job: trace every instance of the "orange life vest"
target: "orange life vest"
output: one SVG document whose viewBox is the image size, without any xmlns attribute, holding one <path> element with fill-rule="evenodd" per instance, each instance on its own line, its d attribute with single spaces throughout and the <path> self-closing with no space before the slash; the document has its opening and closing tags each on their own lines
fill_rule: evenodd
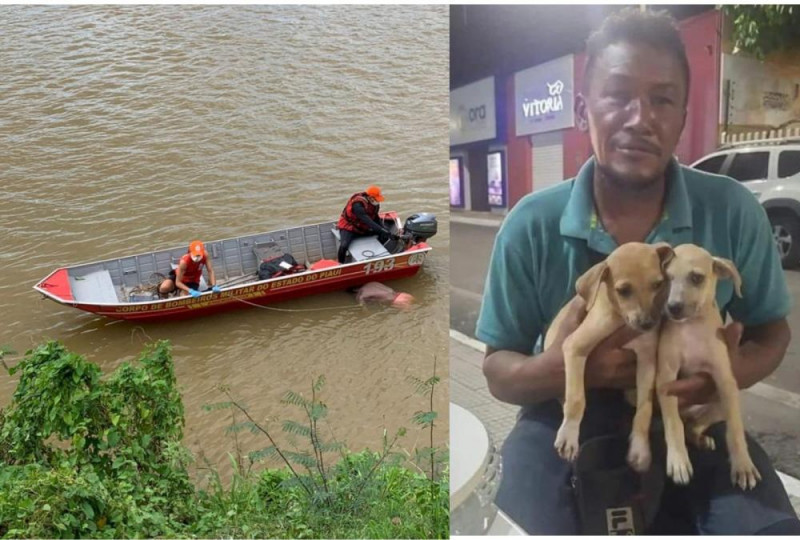
<svg viewBox="0 0 800 540">
<path fill-rule="evenodd" d="M 184 263 L 186 267 L 181 280 L 184 283 L 199 283 L 202 276 L 202 269 L 206 262 L 207 253 L 205 253 L 199 262 L 195 263 L 192 259 L 190 254 L 186 253 L 181 258 L 179 264 Z M 176 277 L 177 275 L 177 268 L 176 270 Z"/>
<path fill-rule="evenodd" d="M 379 218 L 379 205 L 374 205 L 370 203 L 365 192 L 357 193 L 350 197 L 337 223 L 337 228 L 363 234 L 372 230 L 360 220 L 353 210 L 353 204 L 357 202 L 362 204 L 368 216 L 372 219 L 377 222 Z"/>
</svg>

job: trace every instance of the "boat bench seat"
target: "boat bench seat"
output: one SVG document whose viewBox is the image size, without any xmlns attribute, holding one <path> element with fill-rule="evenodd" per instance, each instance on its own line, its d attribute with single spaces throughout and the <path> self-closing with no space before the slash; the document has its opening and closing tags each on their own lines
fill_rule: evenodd
<svg viewBox="0 0 800 540">
<path fill-rule="evenodd" d="M 86 303 L 94 303 L 111 304 L 120 302 L 117 292 L 111 278 L 109 271 L 105 270 L 100 270 L 81 276 L 69 276 L 69 281 L 73 297 L 77 302 Z"/>
<path fill-rule="evenodd" d="M 353 240 L 348 247 L 348 251 L 355 262 L 359 262 L 377 257 L 387 256 L 391 254 L 380 242 L 377 236 L 368 236 L 358 237 Z M 337 241 L 337 251 L 339 245 L 340 239 L 338 227 L 331 229 Z"/>
</svg>

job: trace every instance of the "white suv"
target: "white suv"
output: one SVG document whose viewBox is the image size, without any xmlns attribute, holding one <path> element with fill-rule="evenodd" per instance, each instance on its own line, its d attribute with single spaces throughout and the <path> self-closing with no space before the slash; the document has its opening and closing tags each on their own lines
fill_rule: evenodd
<svg viewBox="0 0 800 540">
<path fill-rule="evenodd" d="M 800 264 L 800 141 L 795 140 L 773 140 L 745 142 L 726 146 L 694 163 L 691 167 L 708 172 L 729 176 L 744 183 L 759 200 L 766 210 L 773 229 L 773 234 L 784 268 L 794 267 Z"/>
</svg>

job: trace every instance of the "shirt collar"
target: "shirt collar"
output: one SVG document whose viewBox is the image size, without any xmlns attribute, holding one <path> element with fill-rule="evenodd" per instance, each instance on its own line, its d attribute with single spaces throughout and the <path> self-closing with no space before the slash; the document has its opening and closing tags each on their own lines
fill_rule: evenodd
<svg viewBox="0 0 800 540">
<path fill-rule="evenodd" d="M 614 241 L 603 229 L 595 210 L 593 199 L 593 179 L 595 160 L 592 156 L 582 167 L 575 178 L 571 193 L 560 220 L 560 235 L 586 240 L 595 250 L 608 253 L 616 246 Z M 683 169 L 673 157 L 667 168 L 668 195 L 662 219 L 648 237 L 648 241 L 665 241 L 673 243 L 679 238 L 673 234 L 685 229 L 691 229 L 692 225 L 691 207 Z"/>
</svg>

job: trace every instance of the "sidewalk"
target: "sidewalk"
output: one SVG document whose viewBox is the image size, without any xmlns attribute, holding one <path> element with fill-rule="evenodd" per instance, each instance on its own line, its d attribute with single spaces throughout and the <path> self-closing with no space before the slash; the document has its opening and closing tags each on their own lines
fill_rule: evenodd
<svg viewBox="0 0 800 540">
<path fill-rule="evenodd" d="M 482 211 L 470 211 L 451 209 L 450 218 L 450 223 L 458 223 L 474 225 L 480 225 L 495 228 L 499 228 L 506 215 L 506 213 Z"/>
<path fill-rule="evenodd" d="M 459 333 L 451 331 L 450 348 L 450 400 L 471 412 L 484 424 L 494 444 L 499 449 L 515 422 L 519 407 L 500 402 L 490 394 L 482 371 L 483 345 L 479 342 L 466 337 Z M 476 350 L 479 345 L 482 350 Z"/>
<path fill-rule="evenodd" d="M 482 362 L 485 348 L 483 344 L 456 331 L 450 330 L 450 400 L 471 412 L 482 421 L 498 451 L 514 424 L 519 407 L 503 403 L 491 396 L 482 372 Z M 796 512 L 800 513 L 800 480 L 779 472 Z"/>
</svg>

